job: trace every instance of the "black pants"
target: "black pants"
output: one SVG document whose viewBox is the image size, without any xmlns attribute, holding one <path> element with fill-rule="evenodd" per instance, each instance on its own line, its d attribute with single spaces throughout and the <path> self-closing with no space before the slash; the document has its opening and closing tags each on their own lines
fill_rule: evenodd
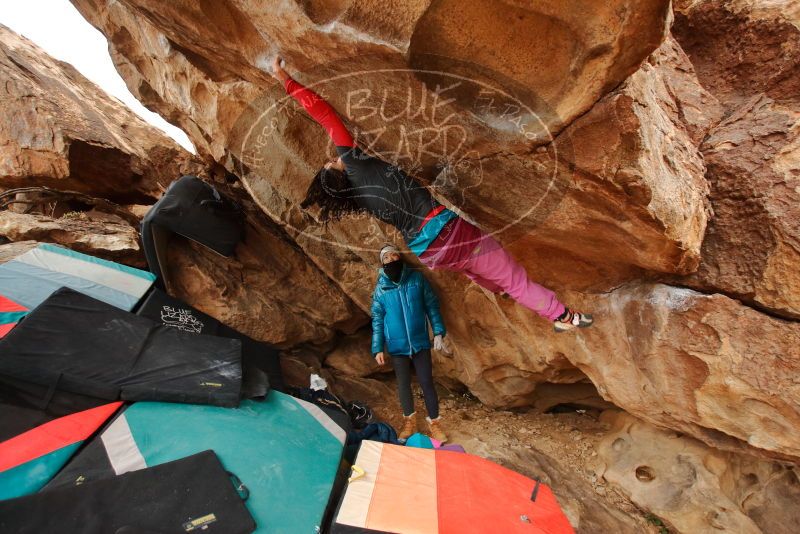
<svg viewBox="0 0 800 534">
<path fill-rule="evenodd" d="M 429 349 L 425 349 L 414 354 L 410 357 L 406 356 L 391 356 L 393 366 L 396 374 L 399 396 L 404 415 L 408 416 L 414 413 L 414 404 L 411 387 L 411 365 L 413 364 L 418 380 L 423 391 L 426 408 L 430 418 L 435 420 L 439 415 L 438 396 L 433 382 L 431 353 Z"/>
</svg>

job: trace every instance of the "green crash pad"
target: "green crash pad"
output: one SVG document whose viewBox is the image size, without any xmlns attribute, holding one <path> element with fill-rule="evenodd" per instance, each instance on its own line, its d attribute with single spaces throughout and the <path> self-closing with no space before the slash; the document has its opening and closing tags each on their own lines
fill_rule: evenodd
<svg viewBox="0 0 800 534">
<path fill-rule="evenodd" d="M 244 401 L 236 408 L 154 402 L 138 402 L 129 407 L 57 476 L 48 488 L 90 480 L 161 464 L 210 449 L 216 453 L 226 470 L 236 475 L 251 492 L 246 504 L 257 524 L 256 532 L 283 533 L 312 533 L 320 528 L 342 455 L 346 433 L 314 405 L 273 390 L 264 401 Z"/>
</svg>

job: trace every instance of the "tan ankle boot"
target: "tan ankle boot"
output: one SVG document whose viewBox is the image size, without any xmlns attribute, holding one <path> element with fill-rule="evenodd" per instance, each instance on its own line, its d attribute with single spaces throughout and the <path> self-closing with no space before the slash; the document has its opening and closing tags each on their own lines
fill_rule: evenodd
<svg viewBox="0 0 800 534">
<path fill-rule="evenodd" d="M 413 434 L 417 432 L 416 412 L 415 412 L 408 416 L 404 416 L 405 422 L 402 430 L 398 437 L 401 439 L 407 439 Z"/>
<path fill-rule="evenodd" d="M 430 430 L 430 437 L 434 439 L 443 443 L 447 442 L 448 438 L 446 434 L 443 430 L 441 424 L 441 417 L 437 417 L 436 419 L 431 419 L 430 417 L 426 417 Z"/>
</svg>

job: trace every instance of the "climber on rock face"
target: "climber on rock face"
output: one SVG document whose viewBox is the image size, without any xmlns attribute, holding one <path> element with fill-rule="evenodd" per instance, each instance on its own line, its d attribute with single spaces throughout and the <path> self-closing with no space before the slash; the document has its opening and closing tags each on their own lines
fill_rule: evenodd
<svg viewBox="0 0 800 534">
<path fill-rule="evenodd" d="M 403 235 L 409 248 L 428 268 L 459 271 L 481 286 L 494 293 L 507 293 L 519 303 L 553 322 L 555 331 L 560 332 L 593 324 L 591 315 L 569 309 L 556 298 L 554 292 L 530 280 L 525 271 L 503 248 L 495 239 L 437 202 L 426 188 L 417 183 L 402 170 L 378 158 L 370 156 L 359 148 L 333 108 L 318 95 L 292 79 L 283 68 L 281 58 L 277 56 L 273 63 L 274 76 L 282 82 L 287 93 L 300 103 L 309 115 L 325 129 L 336 147 L 339 157 L 328 161 L 314 178 L 301 205 L 302 209 L 317 204 L 321 209 L 319 219 L 325 223 L 353 213 L 365 212 L 396 227 Z"/>
<path fill-rule="evenodd" d="M 416 416 L 411 388 L 411 369 L 412 363 L 423 392 L 431 437 L 442 442 L 447 441 L 447 437 L 441 427 L 437 394 L 432 375 L 431 344 L 428 331 L 429 321 L 434 335 L 433 349 L 450 353 L 444 341 L 446 330 L 440 313 L 438 300 L 429 283 L 422 274 L 405 263 L 396 247 L 389 245 L 382 248 L 379 255 L 382 267 L 373 295 L 371 308 L 372 328 L 372 352 L 378 364 L 385 364 L 384 346 L 389 354 L 397 377 L 398 392 L 405 421 L 399 437 L 405 440 L 417 431 Z"/>
</svg>

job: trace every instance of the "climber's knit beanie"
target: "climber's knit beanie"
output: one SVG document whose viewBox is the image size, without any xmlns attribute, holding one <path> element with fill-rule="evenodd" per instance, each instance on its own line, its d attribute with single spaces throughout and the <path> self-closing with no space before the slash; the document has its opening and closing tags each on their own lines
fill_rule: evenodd
<svg viewBox="0 0 800 534">
<path fill-rule="evenodd" d="M 396 246 L 388 244 L 390 245 L 385 245 L 380 251 L 379 257 L 380 259 L 381 264 L 383 264 L 383 261 L 385 254 L 391 253 L 393 252 L 399 254 L 400 252 Z"/>
</svg>

